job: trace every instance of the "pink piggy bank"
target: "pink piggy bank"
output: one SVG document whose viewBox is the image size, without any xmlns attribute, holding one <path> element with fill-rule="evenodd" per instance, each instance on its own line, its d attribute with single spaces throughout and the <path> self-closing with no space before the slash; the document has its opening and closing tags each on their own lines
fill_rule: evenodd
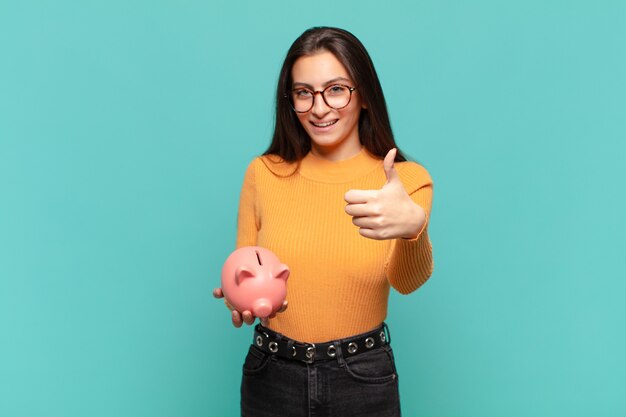
<svg viewBox="0 0 626 417">
<path fill-rule="evenodd" d="M 240 312 L 247 310 L 251 311 L 254 316 L 264 318 L 269 316 L 281 308 L 287 293 L 286 284 L 289 274 L 289 270 L 287 266 L 281 263 L 277 256 L 272 252 L 259 246 L 247 246 L 235 250 L 225 261 L 222 271 L 222 291 L 227 301 Z"/>
</svg>

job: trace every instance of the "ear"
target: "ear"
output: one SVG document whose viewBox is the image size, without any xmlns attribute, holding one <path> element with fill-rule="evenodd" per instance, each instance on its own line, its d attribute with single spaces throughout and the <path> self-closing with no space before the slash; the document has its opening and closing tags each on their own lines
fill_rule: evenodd
<svg viewBox="0 0 626 417">
<path fill-rule="evenodd" d="M 288 279 L 290 272 L 288 267 L 284 264 L 280 264 L 274 269 L 273 273 L 274 277 L 278 279 L 282 279 L 286 281 Z"/>
<path fill-rule="evenodd" d="M 245 266 L 241 266 L 236 269 L 235 274 L 235 281 L 237 285 L 241 285 L 239 284 L 244 280 L 249 278 L 253 278 L 256 276 L 254 271 L 249 268 Z"/>
</svg>

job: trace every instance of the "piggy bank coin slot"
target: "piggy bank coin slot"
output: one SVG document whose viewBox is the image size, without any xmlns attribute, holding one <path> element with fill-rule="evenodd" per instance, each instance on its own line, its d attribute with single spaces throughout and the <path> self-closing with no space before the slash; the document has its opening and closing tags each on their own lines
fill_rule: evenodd
<svg viewBox="0 0 626 417">
<path fill-rule="evenodd" d="M 257 257 L 258 263 L 261 267 L 262 263 L 260 257 L 260 255 L 258 251 L 255 251 Z"/>
</svg>

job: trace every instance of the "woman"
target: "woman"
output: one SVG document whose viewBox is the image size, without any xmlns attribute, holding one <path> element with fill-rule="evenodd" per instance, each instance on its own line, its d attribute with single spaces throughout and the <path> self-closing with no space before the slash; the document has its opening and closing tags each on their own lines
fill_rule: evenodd
<svg viewBox="0 0 626 417">
<path fill-rule="evenodd" d="M 262 320 L 255 330 L 254 337 L 243 367 L 241 408 L 243 416 L 400 416 L 398 380 L 385 319 L 390 286 L 404 294 L 414 291 L 430 277 L 433 268 L 432 253 L 427 227 L 432 198 L 432 182 L 427 171 L 416 163 L 407 161 L 396 148 L 380 83 L 368 53 L 358 39 L 345 30 L 321 27 L 307 30 L 291 45 L 281 70 L 277 89 L 275 130 L 269 150 L 250 164 L 246 172 L 239 205 L 237 247 L 256 245 L 272 250 L 291 270 L 288 286 L 289 310 L 286 303 L 279 313 Z M 239 312 L 230 307 L 234 325 L 251 324 L 256 320 L 249 311 Z M 213 294 L 220 299 L 223 293 L 218 287 Z"/>
</svg>

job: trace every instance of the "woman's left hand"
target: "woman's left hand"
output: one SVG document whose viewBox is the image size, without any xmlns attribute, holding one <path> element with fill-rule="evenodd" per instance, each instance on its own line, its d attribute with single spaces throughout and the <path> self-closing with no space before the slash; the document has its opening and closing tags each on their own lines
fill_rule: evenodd
<svg viewBox="0 0 626 417">
<path fill-rule="evenodd" d="M 353 224 L 359 227 L 359 233 L 365 237 L 378 240 L 399 238 L 412 239 L 417 237 L 426 219 L 424 209 L 412 201 L 406 191 L 394 166 L 394 162 L 397 150 L 394 148 L 389 151 L 384 160 L 383 165 L 387 180 L 384 186 L 379 190 L 350 190 L 345 194 L 344 199 L 348 203 L 345 209 L 346 213 L 353 217 Z"/>
</svg>

